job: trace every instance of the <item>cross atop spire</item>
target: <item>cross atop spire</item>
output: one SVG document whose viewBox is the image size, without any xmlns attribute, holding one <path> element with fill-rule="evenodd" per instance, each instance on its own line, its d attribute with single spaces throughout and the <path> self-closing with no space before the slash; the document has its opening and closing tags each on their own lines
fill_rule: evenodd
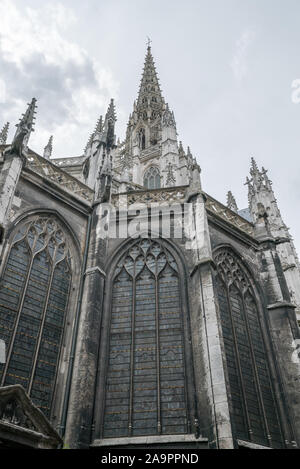
<svg viewBox="0 0 300 469">
<path fill-rule="evenodd" d="M 4 126 L 0 132 L 0 144 L 6 144 L 8 135 L 9 126 L 9 122 L 7 122 Z"/>
<path fill-rule="evenodd" d="M 149 37 L 148 35 L 147 37 L 147 47 L 148 49 L 152 47 L 151 46 L 152 41 Z"/>
</svg>

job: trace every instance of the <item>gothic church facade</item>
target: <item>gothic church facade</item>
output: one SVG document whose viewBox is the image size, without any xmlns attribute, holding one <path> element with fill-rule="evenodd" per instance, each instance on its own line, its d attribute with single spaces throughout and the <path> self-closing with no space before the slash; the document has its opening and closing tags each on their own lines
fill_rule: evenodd
<svg viewBox="0 0 300 469">
<path fill-rule="evenodd" d="M 200 175 L 201 171 L 195 157 L 178 142 L 175 117 L 162 95 L 150 46 L 147 50 L 138 96 L 129 119 L 124 141 L 117 140 L 115 134 L 116 111 L 112 99 L 104 120 L 101 116 L 81 157 L 51 159 L 53 141 L 51 137 L 41 156 L 28 147 L 35 117 L 36 99 L 32 100 L 18 125 L 12 143 L 7 143 L 8 124 L 0 133 L 0 235 L 0 338 L 5 346 L 5 359 L 0 365 L 0 447 L 40 447 L 101 448 L 105 447 L 208 448 L 298 448 L 300 444 L 300 363 L 297 350 L 300 340 L 298 321 L 300 314 L 300 266 L 292 239 L 280 213 L 267 171 L 252 160 L 248 185 L 249 207 L 239 211 L 232 193 L 224 205 L 202 190 Z"/>
</svg>

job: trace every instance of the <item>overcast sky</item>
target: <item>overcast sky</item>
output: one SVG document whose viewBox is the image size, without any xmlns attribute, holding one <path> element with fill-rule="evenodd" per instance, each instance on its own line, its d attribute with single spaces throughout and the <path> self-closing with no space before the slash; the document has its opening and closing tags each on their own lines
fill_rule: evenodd
<svg viewBox="0 0 300 469">
<path fill-rule="evenodd" d="M 152 38 L 152 48 L 164 97 L 174 111 L 179 137 L 185 147 L 190 146 L 202 169 L 203 189 L 225 204 L 227 191 L 232 190 L 241 209 L 247 206 L 247 189 L 244 185 L 252 155 L 258 164 L 268 169 L 284 220 L 289 227 L 300 253 L 300 220 L 298 214 L 300 194 L 300 105 L 292 101 L 292 82 L 300 77 L 300 0 L 60 0 L 0 0 L 0 127 L 7 121 L 11 122 L 10 138 L 27 102 L 34 96 L 38 99 L 36 130 L 30 140 L 30 146 L 40 153 L 50 137 L 54 133 L 54 157 L 74 156 L 80 155 L 100 114 L 104 113 L 111 97 L 116 100 L 118 118 L 117 133 L 123 140 L 129 113 L 137 95 L 146 49 L 146 35 Z"/>
</svg>

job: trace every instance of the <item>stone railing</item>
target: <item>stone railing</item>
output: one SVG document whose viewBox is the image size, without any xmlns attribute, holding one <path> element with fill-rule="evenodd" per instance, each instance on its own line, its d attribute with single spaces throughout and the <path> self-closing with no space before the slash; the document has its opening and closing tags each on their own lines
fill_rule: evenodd
<svg viewBox="0 0 300 469">
<path fill-rule="evenodd" d="M 125 208 L 131 205 L 136 204 L 144 204 L 148 205 L 152 203 L 184 203 L 186 192 L 187 186 L 165 188 L 150 190 L 142 190 L 120 194 L 112 194 L 112 204 L 117 208 Z"/>
<path fill-rule="evenodd" d="M 206 209 L 211 213 L 221 218 L 235 227 L 251 236 L 255 235 L 254 234 L 254 228 L 253 224 L 249 222 L 245 219 L 222 204 L 211 197 L 207 194 L 205 194 L 206 198 Z"/>
<path fill-rule="evenodd" d="M 81 165 L 83 164 L 86 158 L 85 156 L 80 156 L 76 157 L 58 158 L 51 159 L 53 160 L 51 162 L 57 166 L 58 167 L 64 167 Z"/>
<path fill-rule="evenodd" d="M 75 178 L 64 171 L 48 160 L 34 153 L 30 152 L 27 158 L 27 167 L 33 171 L 50 180 L 54 182 L 64 189 L 89 202 L 93 202 L 94 191 L 79 181 Z"/>
</svg>

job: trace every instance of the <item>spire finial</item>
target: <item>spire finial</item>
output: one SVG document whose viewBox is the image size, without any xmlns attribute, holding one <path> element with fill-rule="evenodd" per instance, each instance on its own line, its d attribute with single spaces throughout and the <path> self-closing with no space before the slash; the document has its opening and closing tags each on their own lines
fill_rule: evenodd
<svg viewBox="0 0 300 469">
<path fill-rule="evenodd" d="M 0 133 L 0 144 L 6 144 L 8 135 L 9 126 L 9 122 L 7 122 L 2 129 Z"/>
<path fill-rule="evenodd" d="M 43 156 L 44 158 L 49 160 L 51 158 L 53 147 L 53 135 L 51 135 L 47 144 L 44 149 L 44 153 Z"/>
<path fill-rule="evenodd" d="M 148 50 L 151 49 L 151 45 L 152 41 L 148 35 L 147 38 L 147 46 Z"/>
</svg>

